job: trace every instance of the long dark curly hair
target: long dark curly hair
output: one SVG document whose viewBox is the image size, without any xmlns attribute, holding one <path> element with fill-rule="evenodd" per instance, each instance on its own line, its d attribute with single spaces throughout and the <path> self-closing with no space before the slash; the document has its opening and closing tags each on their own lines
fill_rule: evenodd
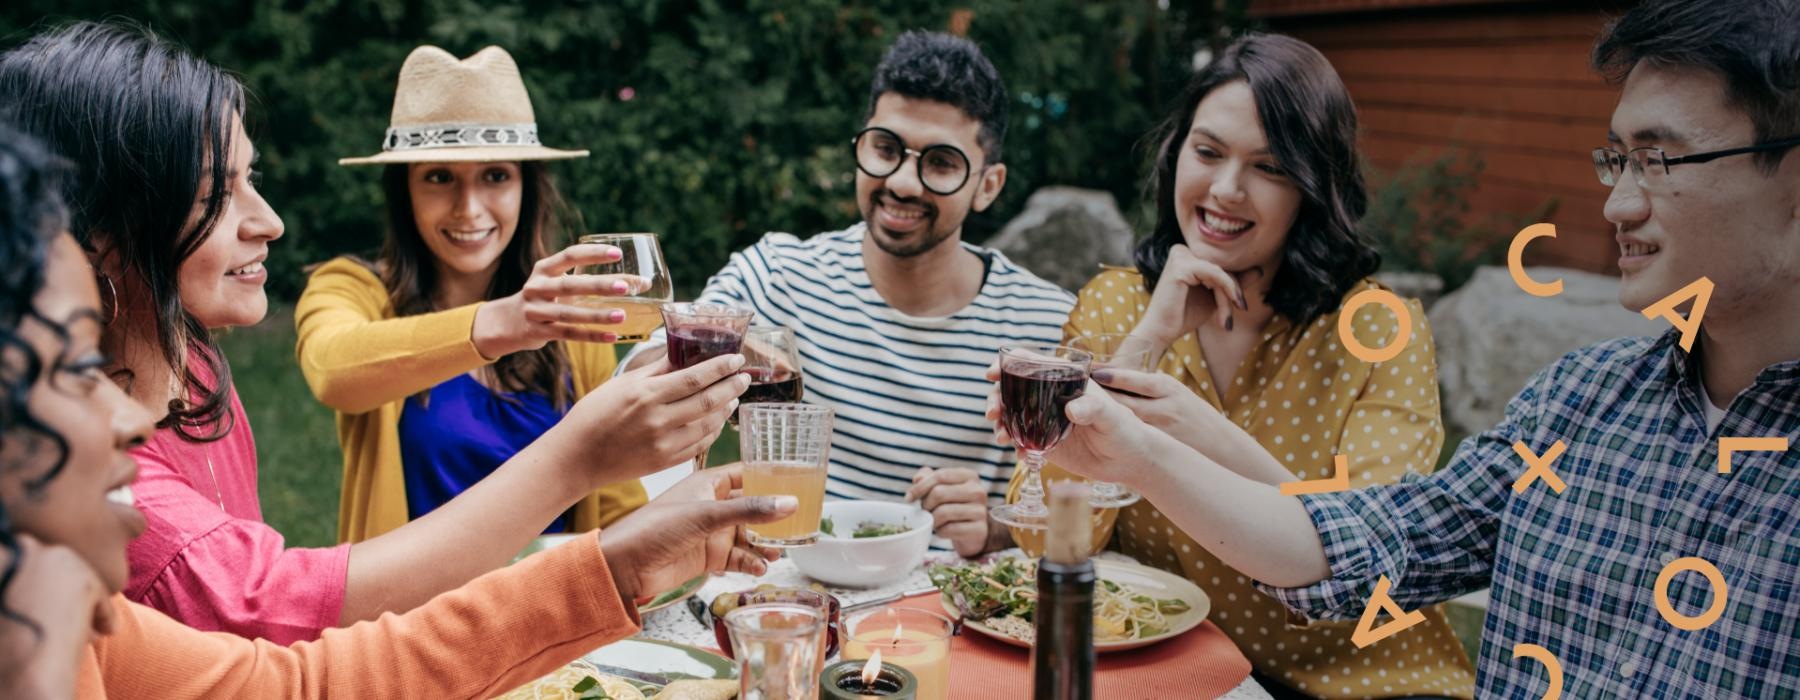
<svg viewBox="0 0 1800 700">
<path fill-rule="evenodd" d="M 63 334 L 62 325 L 36 312 L 32 302 L 44 283 L 44 272 L 50 240 L 67 226 L 67 213 L 57 192 L 69 166 L 35 141 L 8 126 L 0 125 L 0 454 L 27 454 L 38 458 L 47 452 L 55 456 L 49 469 L 25 482 L 25 498 L 35 497 L 63 468 L 68 445 L 60 435 L 31 415 L 28 405 L 29 393 L 44 368 L 38 354 L 17 333 L 22 322 L 29 320 Z M 20 567 L 22 554 L 6 502 L 0 500 L 0 549 L 4 549 L 6 562 L 0 570 L 0 602 Z M 36 624 L 0 603 L 0 618 L 15 621 L 41 633 Z M 10 461 L 0 463 L 0 472 L 25 467 Z"/>
<path fill-rule="evenodd" d="M 70 230 L 88 250 L 104 249 L 148 288 L 159 349 L 168 365 L 177 371 L 185 389 L 158 427 L 171 428 L 191 442 L 221 439 L 231 428 L 228 398 L 231 387 L 229 368 L 210 331 L 182 307 L 176 273 L 211 234 L 228 198 L 231 122 L 244 111 L 245 91 L 236 78 L 144 28 L 116 22 L 79 22 L 40 34 L 0 56 L 0 103 L 11 108 L 10 121 L 80 167 L 61 187 L 70 211 Z M 188 220 L 195 201 L 204 202 L 199 218 L 190 226 Z"/>
<path fill-rule="evenodd" d="M 1323 55 L 1307 43 L 1283 35 L 1251 33 L 1235 41 L 1192 79 L 1163 123 L 1152 133 L 1149 142 L 1160 144 L 1150 181 L 1157 217 L 1154 231 L 1137 245 L 1134 258 L 1149 290 L 1155 288 L 1173 245 L 1184 242 L 1174 207 L 1176 169 L 1198 105 L 1213 90 L 1228 83 L 1244 80 L 1253 94 L 1270 151 L 1302 195 L 1299 211 L 1285 242 L 1280 263 L 1266 300 L 1277 312 L 1302 327 L 1337 307 L 1351 286 L 1379 269 L 1380 255 L 1356 226 L 1366 211 L 1367 196 L 1356 148 L 1357 121 L 1354 105 L 1338 74 Z"/>
</svg>

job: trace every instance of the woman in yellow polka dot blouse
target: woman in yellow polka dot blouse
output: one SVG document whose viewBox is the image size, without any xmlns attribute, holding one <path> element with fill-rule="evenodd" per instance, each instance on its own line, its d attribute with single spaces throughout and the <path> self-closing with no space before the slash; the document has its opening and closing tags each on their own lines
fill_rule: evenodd
<svg viewBox="0 0 1800 700">
<path fill-rule="evenodd" d="M 1161 358 L 1157 374 L 1101 371 L 1095 378 L 1147 422 L 1183 440 L 1224 430 L 1245 430 L 1263 454 L 1218 462 L 1244 465 L 1268 482 L 1329 477 L 1337 454 L 1347 456 L 1351 487 L 1397 480 L 1410 469 L 1431 470 L 1442 441 L 1433 347 L 1421 305 L 1407 301 L 1412 337 L 1399 357 L 1378 364 L 1358 360 L 1339 341 L 1338 314 L 1350 295 L 1382 287 L 1371 279 L 1380 257 L 1353 228 L 1367 202 L 1354 148 L 1355 110 L 1336 72 L 1314 48 L 1288 37 L 1252 34 L 1232 45 L 1193 79 L 1178 110 L 1163 124 L 1155 172 L 1157 229 L 1136 248 L 1137 270 L 1107 268 L 1084 288 L 1065 328 L 1066 337 L 1127 332 Z M 1180 574 L 1205 588 L 1214 603 L 1211 617 L 1254 663 L 1257 678 L 1278 697 L 1472 697 L 1473 669 L 1439 608 L 1424 609 L 1427 621 L 1362 651 L 1350 642 L 1354 623 L 1295 624 L 1281 604 L 1257 591 L 1247 578 L 1223 564 L 1145 500 L 1120 512 L 1111 546 L 1144 563 Z M 1354 334 L 1368 348 L 1384 348 L 1401 321 L 1380 305 L 1355 310 Z M 1044 473 L 1048 480 L 1071 478 L 1052 464 Z"/>
</svg>

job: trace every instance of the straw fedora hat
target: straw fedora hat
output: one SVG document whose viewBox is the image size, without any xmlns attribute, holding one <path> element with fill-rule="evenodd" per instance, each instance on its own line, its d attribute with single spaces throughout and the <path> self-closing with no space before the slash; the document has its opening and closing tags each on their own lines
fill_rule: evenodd
<svg viewBox="0 0 1800 700">
<path fill-rule="evenodd" d="M 410 53 L 400 72 L 392 113 L 381 153 L 367 157 L 339 159 L 339 165 L 387 164 L 392 163 L 545 160 L 587 157 L 588 150 L 561 150 L 544 147 L 539 141 L 533 109 L 517 65 L 505 50 L 492 45 L 463 60 L 435 46 L 421 46 Z"/>
</svg>

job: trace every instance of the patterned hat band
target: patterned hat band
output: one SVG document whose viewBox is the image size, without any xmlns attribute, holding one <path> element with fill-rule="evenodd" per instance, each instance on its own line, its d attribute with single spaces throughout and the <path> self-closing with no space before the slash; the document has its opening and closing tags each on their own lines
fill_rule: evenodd
<svg viewBox="0 0 1800 700">
<path fill-rule="evenodd" d="M 540 146 L 535 123 L 515 124 L 435 124 L 388 128 L 382 150 L 389 152 L 451 147 L 490 146 Z"/>
</svg>

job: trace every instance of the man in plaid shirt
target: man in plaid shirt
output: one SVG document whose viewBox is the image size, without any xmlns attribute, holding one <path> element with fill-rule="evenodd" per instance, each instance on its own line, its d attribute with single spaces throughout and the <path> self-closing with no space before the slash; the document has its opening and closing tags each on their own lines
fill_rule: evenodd
<svg viewBox="0 0 1800 700">
<path fill-rule="evenodd" d="M 1464 442 L 1444 470 L 1385 486 L 1289 498 L 1277 486 L 1295 478 L 1240 430 L 1165 376 L 1097 372 L 1100 383 L 1154 398 L 1119 401 L 1097 390 L 1069 404 L 1076 428 L 1050 459 L 1088 477 L 1127 483 L 1221 558 L 1306 618 L 1359 619 L 1371 606 L 1381 578 L 1398 608 L 1412 610 L 1491 586 L 1478 667 L 1479 697 L 1539 698 L 1552 686 L 1546 662 L 1514 655 L 1516 645 L 1539 645 L 1555 656 L 1567 697 L 1800 697 L 1800 448 L 1800 296 L 1800 111 L 1800 0 L 1650 0 L 1608 26 L 1594 52 L 1596 66 L 1623 85 L 1606 147 L 1595 152 L 1596 172 L 1613 189 L 1604 209 L 1621 245 L 1621 303 L 1642 311 L 1704 277 L 1715 285 L 1698 330 L 1685 346 L 1680 326 L 1659 337 L 1615 340 L 1573 352 L 1539 372 L 1510 403 L 1503 423 Z M 1721 437 L 1782 438 L 1789 447 L 1737 452 L 1720 473 Z M 1549 460 L 1552 479 L 1527 464 Z M 1706 568 L 1669 566 L 1702 559 Z"/>
</svg>

